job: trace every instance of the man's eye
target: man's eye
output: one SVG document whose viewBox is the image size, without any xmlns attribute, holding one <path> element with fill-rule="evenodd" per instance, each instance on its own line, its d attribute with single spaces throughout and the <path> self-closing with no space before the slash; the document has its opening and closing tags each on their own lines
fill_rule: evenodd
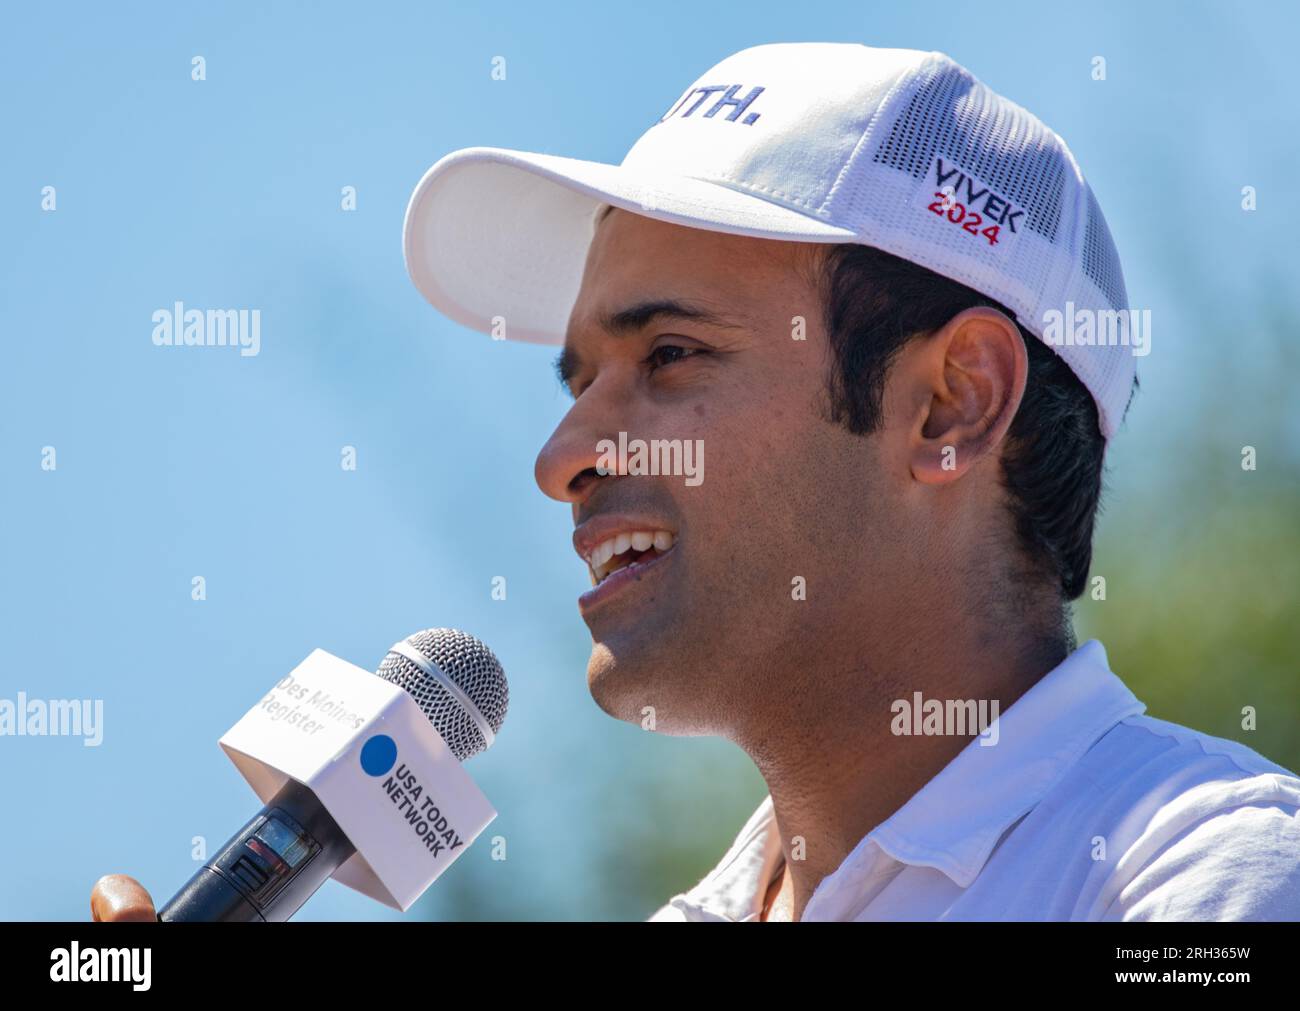
<svg viewBox="0 0 1300 1011">
<path fill-rule="evenodd" d="M 700 353 L 701 349 L 674 345 L 661 345 L 653 350 L 645 359 L 645 363 L 650 366 L 652 372 L 664 366 L 691 356 Z"/>
</svg>

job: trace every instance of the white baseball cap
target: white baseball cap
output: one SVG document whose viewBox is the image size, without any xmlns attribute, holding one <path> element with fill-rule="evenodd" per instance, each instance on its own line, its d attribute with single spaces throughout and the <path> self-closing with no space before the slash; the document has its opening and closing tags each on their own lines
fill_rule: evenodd
<svg viewBox="0 0 1300 1011">
<path fill-rule="evenodd" d="M 607 203 L 654 219 L 714 231 L 786 241 L 865 243 L 971 287 L 1010 309 L 1024 328 L 1053 346 L 1093 395 L 1106 439 L 1120 426 L 1136 373 L 1135 350 L 1129 346 L 1127 294 L 1117 253 L 1098 204 L 1064 141 L 1026 110 L 994 93 L 945 54 L 842 43 L 791 43 L 758 45 L 729 56 L 700 76 L 636 142 L 619 165 L 481 146 L 454 151 L 429 168 L 411 196 L 404 223 L 404 260 L 417 289 L 442 313 L 474 329 L 532 342 L 561 343 L 579 288 L 599 206 Z M 1105 314 L 1073 340 L 1078 313 Z M 1054 312 L 1070 331 L 1050 327 Z"/>
</svg>

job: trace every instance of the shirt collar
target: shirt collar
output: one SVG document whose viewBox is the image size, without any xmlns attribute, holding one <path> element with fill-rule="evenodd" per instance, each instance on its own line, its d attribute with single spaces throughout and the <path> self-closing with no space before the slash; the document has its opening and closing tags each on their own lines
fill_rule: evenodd
<svg viewBox="0 0 1300 1011">
<path fill-rule="evenodd" d="M 822 893 L 834 892 L 854 874 L 873 843 L 900 863 L 937 868 L 963 889 L 975 880 L 1000 838 L 1010 826 L 1036 806 L 1050 788 L 1099 739 L 1121 720 L 1145 711 L 1145 707 L 1110 669 L 1103 644 L 1090 639 L 1031 687 L 998 720 L 996 745 L 984 746 L 977 737 L 893 815 L 862 839 L 836 870 L 821 881 L 810 904 Z M 717 867 L 693 889 L 672 901 L 702 919 L 757 920 L 769 884 L 783 858 L 770 794 L 753 813 Z"/>
<path fill-rule="evenodd" d="M 783 858 L 780 835 L 776 827 L 772 800 L 769 793 L 750 817 L 718 865 L 693 889 L 672 899 L 670 904 L 688 913 L 691 919 L 741 921 L 756 920 L 760 914 L 767 887 Z"/>
<path fill-rule="evenodd" d="M 1103 644 L 1090 639 L 1031 687 L 998 719 L 997 744 L 986 747 L 976 738 L 892 816 L 867 836 L 902 863 L 935 867 L 965 889 L 975 880 L 1001 836 L 1010 826 L 1035 807 L 1051 787 L 1098 740 L 1121 720 L 1145 711 L 1145 707 L 1110 669 Z"/>
</svg>

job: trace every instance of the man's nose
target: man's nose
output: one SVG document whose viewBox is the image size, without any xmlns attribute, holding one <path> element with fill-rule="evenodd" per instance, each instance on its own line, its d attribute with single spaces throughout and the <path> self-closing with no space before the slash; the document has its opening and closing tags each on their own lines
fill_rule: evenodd
<svg viewBox="0 0 1300 1011">
<path fill-rule="evenodd" d="M 603 455 L 599 444 L 607 438 L 617 445 L 619 431 L 626 431 L 627 392 L 618 394 L 616 376 L 600 377 L 582 392 L 539 453 L 535 463 L 535 479 L 541 490 L 552 499 L 573 504 L 581 504 L 604 477 L 596 469 Z"/>
</svg>

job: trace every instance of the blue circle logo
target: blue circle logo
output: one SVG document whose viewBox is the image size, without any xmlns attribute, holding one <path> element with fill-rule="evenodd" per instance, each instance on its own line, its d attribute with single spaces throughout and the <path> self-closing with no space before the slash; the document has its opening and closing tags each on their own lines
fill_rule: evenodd
<svg viewBox="0 0 1300 1011">
<path fill-rule="evenodd" d="M 364 744 L 360 754 L 360 760 L 363 770 L 371 776 L 376 777 L 383 775 L 392 768 L 396 760 L 397 748 L 395 743 L 391 737 L 382 734 L 373 736 Z"/>
</svg>

